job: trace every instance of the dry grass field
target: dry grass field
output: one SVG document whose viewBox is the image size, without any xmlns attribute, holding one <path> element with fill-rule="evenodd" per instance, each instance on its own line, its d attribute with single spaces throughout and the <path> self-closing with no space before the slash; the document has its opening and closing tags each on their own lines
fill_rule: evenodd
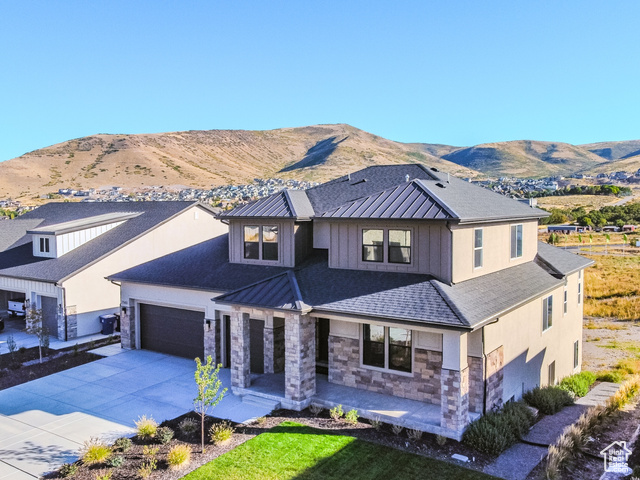
<svg viewBox="0 0 640 480">
<path fill-rule="evenodd" d="M 584 307 L 585 315 L 594 317 L 613 318 L 620 320 L 627 320 L 640 321 L 640 255 L 593 255 L 588 257 L 596 261 L 595 265 L 588 268 L 585 274 L 585 303 Z"/>
<path fill-rule="evenodd" d="M 619 245 L 624 243 L 624 233 L 609 233 L 610 242 L 607 242 L 606 233 L 600 232 L 592 232 L 584 234 L 571 234 L 565 235 L 560 233 L 556 233 L 557 237 L 557 246 L 563 247 L 566 246 L 583 246 L 582 251 L 587 252 L 593 251 L 594 252 L 604 251 L 604 247 L 598 250 L 597 246 L 614 245 Z M 540 229 L 538 236 L 539 241 L 545 242 L 549 239 L 550 233 L 541 230 Z M 632 233 L 627 233 L 627 237 L 629 241 L 640 239 L 640 233 L 636 232 Z M 640 254 L 640 250 L 634 250 L 633 248 L 625 249 L 626 254 L 635 252 Z M 590 242 L 590 233 L 592 236 L 592 242 Z"/>
<path fill-rule="evenodd" d="M 604 195 L 568 195 L 566 196 L 559 196 L 539 197 L 537 200 L 539 206 L 549 210 L 550 209 L 574 209 L 580 207 L 584 207 L 586 211 L 597 210 L 604 206 L 612 205 L 621 200 L 617 197 Z"/>
</svg>

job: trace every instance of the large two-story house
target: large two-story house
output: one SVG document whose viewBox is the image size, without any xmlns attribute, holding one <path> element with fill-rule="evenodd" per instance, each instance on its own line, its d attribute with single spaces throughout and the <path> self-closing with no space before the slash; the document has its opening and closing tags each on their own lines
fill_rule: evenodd
<svg viewBox="0 0 640 480">
<path fill-rule="evenodd" d="M 536 386 L 552 383 L 580 369 L 581 349 L 583 271 L 590 261 L 536 241 L 538 221 L 545 212 L 421 165 L 372 166 L 305 191 L 283 191 L 219 215 L 230 233 L 110 277 L 122 284 L 123 347 L 146 348 L 189 357 L 210 355 L 231 370 L 232 389 L 237 394 L 277 399 L 285 408 L 301 409 L 313 402 L 332 404 L 321 392 L 338 391 L 345 393 L 345 405 L 349 405 L 349 392 L 367 392 L 424 407 L 424 416 L 396 417 L 397 423 L 459 439 L 470 420 Z"/>
</svg>

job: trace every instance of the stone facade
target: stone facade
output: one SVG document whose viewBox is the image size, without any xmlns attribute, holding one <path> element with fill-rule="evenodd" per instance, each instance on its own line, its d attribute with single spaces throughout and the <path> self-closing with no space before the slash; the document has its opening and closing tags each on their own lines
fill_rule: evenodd
<svg viewBox="0 0 640 480">
<path fill-rule="evenodd" d="M 135 320 L 135 308 L 128 305 L 134 305 L 131 301 L 130 304 L 121 306 L 121 346 L 125 349 L 136 349 Z M 70 314 L 67 314 L 67 321 L 69 321 Z"/>
<path fill-rule="evenodd" d="M 234 309 L 231 315 L 230 325 L 231 327 L 231 344 L 233 347 L 231 351 L 231 379 L 232 387 L 247 388 L 250 386 L 250 343 L 249 314 Z"/>
<path fill-rule="evenodd" d="M 447 369 L 441 369 L 441 427 L 455 431 L 461 431 L 468 425 L 469 419 L 469 369 L 468 367 L 460 371 Z"/>
<path fill-rule="evenodd" d="M 77 338 L 77 310 L 76 306 L 70 306 L 66 308 L 67 312 L 67 324 L 66 328 L 67 332 L 67 340 L 69 340 Z M 61 323 L 64 331 L 64 319 L 58 323 L 60 332 Z M 63 336 L 58 338 L 64 338 Z"/>
<path fill-rule="evenodd" d="M 273 368 L 275 373 L 283 372 L 285 368 L 285 326 L 275 327 L 273 330 L 274 335 L 273 350 Z"/>
<path fill-rule="evenodd" d="M 204 355 L 206 359 L 210 355 L 217 366 L 221 361 L 221 321 L 218 319 L 206 319 L 204 326 Z M 209 325 L 206 324 L 208 320 Z"/>
<path fill-rule="evenodd" d="M 467 359 L 469 370 L 469 411 L 476 413 L 483 413 L 484 391 L 484 362 L 482 357 L 473 357 L 469 356 Z"/>
<path fill-rule="evenodd" d="M 295 402 L 303 402 L 310 399 L 316 393 L 315 352 L 315 319 L 307 315 L 291 314 L 286 314 L 284 332 L 286 345 L 285 354 L 285 397 Z"/>
<path fill-rule="evenodd" d="M 360 340 L 356 339 L 329 335 L 329 382 L 347 386 L 439 405 L 441 398 L 440 390 L 441 386 L 440 374 L 442 363 L 442 354 L 438 352 L 416 348 L 414 350 L 414 372 L 410 375 L 405 375 L 362 367 L 360 363 Z"/>
<path fill-rule="evenodd" d="M 487 355 L 487 370 L 486 374 L 487 382 L 487 395 L 486 399 L 487 405 L 487 411 L 501 406 L 503 402 L 504 360 L 504 347 L 501 346 Z"/>
<path fill-rule="evenodd" d="M 263 353 L 264 359 L 264 374 L 270 374 L 274 373 L 274 329 L 267 326 L 266 325 L 263 331 L 264 341 L 264 349 Z"/>
</svg>

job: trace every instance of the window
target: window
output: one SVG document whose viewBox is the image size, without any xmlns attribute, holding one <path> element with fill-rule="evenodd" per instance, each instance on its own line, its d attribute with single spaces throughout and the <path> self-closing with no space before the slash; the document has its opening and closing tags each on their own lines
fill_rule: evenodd
<svg viewBox="0 0 640 480">
<path fill-rule="evenodd" d="M 523 254 L 522 250 L 523 234 L 523 224 L 517 225 L 511 225 L 511 259 L 520 258 Z"/>
<path fill-rule="evenodd" d="M 49 253 L 50 249 L 49 240 L 49 238 L 41 238 L 39 239 L 40 247 L 40 252 L 45 253 Z"/>
<path fill-rule="evenodd" d="M 278 261 L 278 226 L 244 226 L 244 259 L 267 260 Z"/>
<path fill-rule="evenodd" d="M 389 263 L 403 263 L 407 264 L 411 262 L 411 230 L 389 230 L 388 235 L 388 259 Z"/>
<path fill-rule="evenodd" d="M 567 287 L 564 287 L 564 291 L 563 296 L 564 294 L 563 301 L 563 313 L 566 315 L 568 311 L 568 292 Z"/>
<path fill-rule="evenodd" d="M 549 364 L 548 369 L 548 384 L 551 386 L 556 384 L 555 367 L 555 361 L 554 361 Z"/>
<path fill-rule="evenodd" d="M 483 266 L 483 229 L 474 229 L 474 268 L 479 268 Z"/>
<path fill-rule="evenodd" d="M 579 281 L 578 286 L 578 304 L 580 304 L 582 299 L 582 295 L 581 284 Z"/>
<path fill-rule="evenodd" d="M 363 324 L 363 348 L 362 361 L 364 365 L 410 373 L 412 370 L 412 357 L 411 330 L 394 327 L 384 327 L 379 325 L 367 324 Z"/>
<path fill-rule="evenodd" d="M 384 230 L 364 229 L 362 235 L 362 260 L 370 262 L 383 262 L 383 254 L 384 250 L 383 246 L 384 238 Z"/>
<path fill-rule="evenodd" d="M 553 303 L 553 295 L 543 299 L 543 331 L 545 331 L 551 327 L 553 322 L 552 323 Z"/>
<path fill-rule="evenodd" d="M 573 355 L 574 353 L 574 358 L 573 365 L 574 369 L 578 367 L 579 361 L 579 341 L 575 341 L 574 344 L 574 350 Z"/>
</svg>

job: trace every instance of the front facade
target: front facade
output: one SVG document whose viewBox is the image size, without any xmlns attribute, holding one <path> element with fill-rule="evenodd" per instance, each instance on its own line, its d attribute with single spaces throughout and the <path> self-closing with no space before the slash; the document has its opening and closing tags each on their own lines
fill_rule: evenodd
<svg viewBox="0 0 640 480">
<path fill-rule="evenodd" d="M 219 217 L 229 225 L 229 236 L 113 276 L 122 283 L 122 299 L 128 332 L 122 345 L 170 351 L 171 347 L 144 331 L 155 327 L 181 329 L 189 314 L 171 312 L 172 307 L 200 313 L 192 318 L 195 337 L 183 339 L 179 351 L 185 356 L 195 353 L 209 355 L 230 369 L 234 393 L 276 399 L 285 407 L 299 409 L 323 400 L 320 390 L 347 388 L 410 401 L 429 412 L 420 429 L 459 439 L 470 420 L 534 387 L 550 383 L 579 370 L 581 360 L 582 274 L 589 261 L 537 242 L 537 223 L 545 213 L 436 171 L 414 165 L 371 167 L 302 192 L 285 191 L 230 211 Z M 200 262 L 191 266 L 192 275 L 169 273 L 195 256 Z M 411 421 L 398 418 L 394 422 L 414 427 Z"/>
</svg>

